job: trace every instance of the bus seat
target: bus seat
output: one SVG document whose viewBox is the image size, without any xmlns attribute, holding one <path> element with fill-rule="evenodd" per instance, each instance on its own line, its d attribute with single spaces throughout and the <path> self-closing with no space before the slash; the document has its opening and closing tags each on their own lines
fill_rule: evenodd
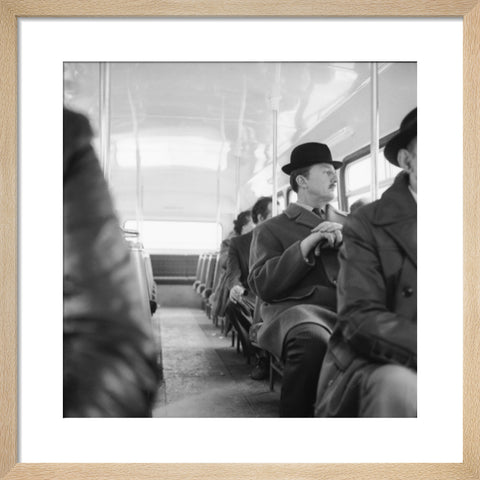
<svg viewBox="0 0 480 480">
<path fill-rule="evenodd" d="M 195 281 L 194 282 L 192 288 L 196 291 L 200 283 L 206 254 L 204 253 L 199 256 L 197 266 Z"/>
<path fill-rule="evenodd" d="M 203 298 L 206 300 L 208 299 L 213 291 L 214 277 L 216 267 L 217 259 L 218 258 L 217 254 L 212 254 L 211 257 L 210 262 L 207 273 L 206 282 L 206 287 L 205 289 L 202 293 Z"/>
<path fill-rule="evenodd" d="M 207 254 L 205 261 L 205 265 L 202 274 L 201 282 L 197 288 L 197 294 L 198 292 L 201 296 L 207 287 L 207 280 L 211 266 L 213 254 Z"/>
</svg>

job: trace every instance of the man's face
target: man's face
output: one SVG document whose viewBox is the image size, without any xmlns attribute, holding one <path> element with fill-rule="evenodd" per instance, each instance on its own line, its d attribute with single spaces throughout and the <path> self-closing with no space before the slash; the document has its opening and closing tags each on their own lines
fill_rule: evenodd
<svg viewBox="0 0 480 480">
<path fill-rule="evenodd" d="M 334 199 L 336 195 L 338 178 L 335 170 L 333 166 L 329 164 L 320 164 L 316 164 L 311 167 L 308 177 L 305 177 L 306 192 L 322 201 L 330 201 Z"/>
<path fill-rule="evenodd" d="M 398 154 L 398 160 L 399 166 L 409 174 L 410 178 L 410 183 L 416 192 L 417 180 L 417 138 L 415 137 L 409 144 L 407 148 L 400 150 Z"/>
<path fill-rule="evenodd" d="M 413 179 L 416 185 L 417 181 L 417 138 L 416 138 L 414 139 L 413 139 L 409 146 L 409 150 L 411 158 L 411 170 L 410 175 L 413 176 Z"/>
</svg>

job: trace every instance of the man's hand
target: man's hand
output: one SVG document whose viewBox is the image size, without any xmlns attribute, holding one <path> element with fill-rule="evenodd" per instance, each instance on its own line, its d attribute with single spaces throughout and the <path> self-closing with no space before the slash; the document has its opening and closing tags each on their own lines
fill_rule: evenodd
<svg viewBox="0 0 480 480">
<path fill-rule="evenodd" d="M 235 285 L 230 289 L 229 298 L 233 303 L 238 303 L 238 302 L 243 295 L 245 290 L 243 286 L 239 285 Z"/>
<path fill-rule="evenodd" d="M 320 249 L 325 246 L 329 246 L 331 248 L 336 248 L 343 242 L 342 229 L 342 225 L 335 222 L 324 221 L 318 225 L 318 226 L 311 230 L 311 234 L 304 239 L 300 244 L 300 246 L 303 256 L 306 258 L 310 251 L 315 247 L 315 255 L 320 255 Z"/>
</svg>

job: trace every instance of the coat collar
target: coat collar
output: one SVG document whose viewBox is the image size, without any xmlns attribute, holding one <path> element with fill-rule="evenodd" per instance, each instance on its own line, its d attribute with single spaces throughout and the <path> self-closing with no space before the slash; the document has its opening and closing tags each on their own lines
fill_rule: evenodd
<svg viewBox="0 0 480 480">
<path fill-rule="evenodd" d="M 290 219 L 311 229 L 315 227 L 319 224 L 319 217 L 312 212 L 300 206 L 295 203 L 291 203 L 283 213 Z M 330 221 L 339 221 L 339 218 L 344 219 L 345 215 L 341 213 L 336 211 L 331 205 L 327 204 L 326 207 L 326 219 Z"/>
<path fill-rule="evenodd" d="M 251 242 L 253 237 L 253 230 L 251 230 L 251 231 L 245 234 L 235 237 L 235 243 L 242 244 L 247 244 Z"/>
<path fill-rule="evenodd" d="M 417 205 L 411 193 L 408 188 L 408 174 L 404 173 L 399 173 L 391 187 L 385 191 L 378 203 L 373 222 L 376 225 L 387 225 L 402 222 L 406 219 L 416 218 L 417 214 Z"/>
<path fill-rule="evenodd" d="M 407 254 L 415 265 L 417 261 L 417 205 L 408 188 L 408 175 L 404 173 L 400 173 L 396 178 L 393 184 L 382 196 L 378 204 L 373 220 L 373 224 L 383 227 L 388 234 L 394 239 Z"/>
</svg>

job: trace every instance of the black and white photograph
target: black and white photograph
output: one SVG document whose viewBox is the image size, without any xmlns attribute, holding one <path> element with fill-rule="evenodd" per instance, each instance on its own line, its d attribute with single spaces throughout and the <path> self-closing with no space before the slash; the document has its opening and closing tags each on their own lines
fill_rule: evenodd
<svg viewBox="0 0 480 480">
<path fill-rule="evenodd" d="M 63 62 L 63 417 L 244 418 L 366 417 L 417 418 L 417 62 L 334 62 Z"/>
</svg>

